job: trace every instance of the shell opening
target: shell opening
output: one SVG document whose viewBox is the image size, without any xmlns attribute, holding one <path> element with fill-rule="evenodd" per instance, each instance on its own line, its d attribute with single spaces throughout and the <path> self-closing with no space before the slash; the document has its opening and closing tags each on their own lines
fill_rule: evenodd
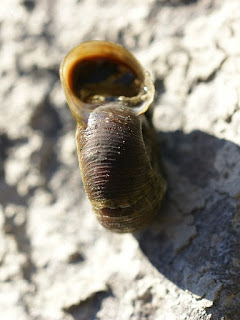
<svg viewBox="0 0 240 320">
<path fill-rule="evenodd" d="M 78 62 L 73 66 L 71 71 L 69 74 L 69 86 L 74 94 L 84 102 L 91 104 L 97 104 L 104 101 L 116 101 L 120 96 L 131 97 L 136 96 L 140 90 L 141 86 L 141 81 L 134 72 L 127 66 L 119 62 L 105 58 L 99 57 L 93 57 Z"/>
<path fill-rule="evenodd" d="M 61 64 L 60 73 L 61 81 L 63 85 L 68 104 L 77 122 L 85 122 L 90 112 L 98 106 L 112 102 L 132 108 L 134 112 L 138 115 L 145 112 L 148 108 L 152 101 L 154 96 L 154 87 L 150 76 L 141 66 L 135 57 L 127 50 L 121 46 L 110 42 L 100 41 L 89 41 L 81 44 L 77 47 L 70 51 Z"/>
</svg>

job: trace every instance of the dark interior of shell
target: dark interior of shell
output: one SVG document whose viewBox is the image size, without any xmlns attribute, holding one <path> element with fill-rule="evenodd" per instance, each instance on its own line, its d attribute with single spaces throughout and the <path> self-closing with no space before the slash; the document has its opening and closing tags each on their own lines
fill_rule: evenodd
<svg viewBox="0 0 240 320">
<path fill-rule="evenodd" d="M 110 102 L 115 100 L 122 96 L 129 97 L 136 96 L 139 92 L 141 88 L 141 81 L 133 69 L 120 61 L 112 59 L 112 57 L 94 56 L 83 60 L 77 61 L 72 67 L 71 72 L 69 72 L 69 85 L 75 95 L 83 101 L 89 103 L 94 103 L 94 101 L 99 101 L 99 96 L 104 97 L 104 102 Z"/>
</svg>

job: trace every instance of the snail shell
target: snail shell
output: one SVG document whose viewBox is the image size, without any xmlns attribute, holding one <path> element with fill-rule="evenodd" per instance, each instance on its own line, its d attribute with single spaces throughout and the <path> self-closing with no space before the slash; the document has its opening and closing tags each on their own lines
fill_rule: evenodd
<svg viewBox="0 0 240 320">
<path fill-rule="evenodd" d="M 92 205 L 97 218 L 104 227 L 116 232 L 133 232 L 147 225 L 157 213 L 166 190 L 166 183 L 161 173 L 159 161 L 156 134 L 152 125 L 148 111 L 154 95 L 154 88 L 150 76 L 141 66 L 132 54 L 120 45 L 103 41 L 89 41 L 81 44 L 68 53 L 60 66 L 60 77 L 69 107 L 77 123 L 76 136 L 79 164 L 86 193 Z"/>
</svg>

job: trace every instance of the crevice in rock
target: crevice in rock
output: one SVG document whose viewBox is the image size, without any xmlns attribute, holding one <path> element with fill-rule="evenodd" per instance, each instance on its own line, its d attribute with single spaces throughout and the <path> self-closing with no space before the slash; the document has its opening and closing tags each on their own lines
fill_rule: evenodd
<svg viewBox="0 0 240 320">
<path fill-rule="evenodd" d="M 17 217 L 20 213 L 16 211 L 14 214 L 9 215 L 5 215 L 5 219 L 4 228 L 5 233 L 10 234 L 12 235 L 16 242 L 18 251 L 22 253 L 26 256 L 26 260 L 22 267 L 23 278 L 29 282 L 31 282 L 32 276 L 34 272 L 35 274 L 36 268 L 36 267 L 32 259 L 31 254 L 32 249 L 31 248 L 31 243 L 30 239 L 27 234 L 27 220 L 26 215 L 22 221 L 17 223 Z"/>
<path fill-rule="evenodd" d="M 54 107 L 51 103 L 49 97 L 47 96 L 37 107 L 31 118 L 30 123 L 32 129 L 36 130 L 40 130 L 43 134 L 45 136 L 49 137 L 56 136 L 58 132 L 62 129 L 62 123 L 57 112 Z"/>
<path fill-rule="evenodd" d="M 154 83 L 155 87 L 155 101 L 159 101 L 158 100 L 160 97 L 165 91 L 164 79 L 160 78 L 157 78 Z"/>
<path fill-rule="evenodd" d="M 11 140 L 7 134 L 8 133 L 1 133 L 0 131 L 0 178 L 3 177 L 3 178 L 5 177 L 4 170 L 4 163 L 8 156 L 9 150 L 9 149 L 13 147 L 17 144 L 25 143 L 27 140 L 26 138 L 12 139 Z"/>
<path fill-rule="evenodd" d="M 112 292 L 110 290 L 107 292 L 102 292 L 102 291 L 94 293 L 94 294 L 83 301 L 80 301 L 79 304 L 76 304 L 65 307 L 63 309 L 64 312 L 71 314 L 74 320 L 80 320 L 78 319 L 85 320 L 94 320 L 98 319 L 97 314 L 99 310 L 101 310 L 102 301 L 109 297 L 113 296 Z"/>
<path fill-rule="evenodd" d="M 26 9 L 26 10 L 30 12 L 34 10 L 36 3 L 35 1 L 31 0 L 25 0 L 21 2 L 23 3 L 22 4 Z"/>
<path fill-rule="evenodd" d="M 85 260 L 84 256 L 79 252 L 77 251 L 73 253 L 68 257 L 68 263 L 75 264 L 83 262 Z"/>
<path fill-rule="evenodd" d="M 228 58 L 227 56 L 223 58 L 219 65 L 214 68 L 213 69 L 211 73 L 206 77 L 205 78 L 201 77 L 196 78 L 190 85 L 188 91 L 189 96 L 197 86 L 202 83 L 208 83 L 214 80 L 216 77 L 219 71 L 227 59 Z"/>
</svg>

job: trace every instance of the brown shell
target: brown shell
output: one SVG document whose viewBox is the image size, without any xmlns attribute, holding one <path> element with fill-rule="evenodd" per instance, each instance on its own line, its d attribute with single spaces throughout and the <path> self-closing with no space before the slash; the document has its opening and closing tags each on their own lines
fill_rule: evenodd
<svg viewBox="0 0 240 320">
<path fill-rule="evenodd" d="M 104 227 L 116 232 L 133 232 L 148 224 L 157 213 L 166 189 L 166 184 L 160 171 L 157 149 L 156 134 L 151 124 L 144 114 L 152 101 L 154 90 L 148 74 L 144 71 L 139 63 L 127 50 L 120 46 L 112 43 L 95 41 L 82 44 L 66 57 L 61 66 L 60 72 L 61 78 L 69 106 L 77 122 L 76 136 L 79 162 L 84 186 L 97 218 Z"/>
</svg>

